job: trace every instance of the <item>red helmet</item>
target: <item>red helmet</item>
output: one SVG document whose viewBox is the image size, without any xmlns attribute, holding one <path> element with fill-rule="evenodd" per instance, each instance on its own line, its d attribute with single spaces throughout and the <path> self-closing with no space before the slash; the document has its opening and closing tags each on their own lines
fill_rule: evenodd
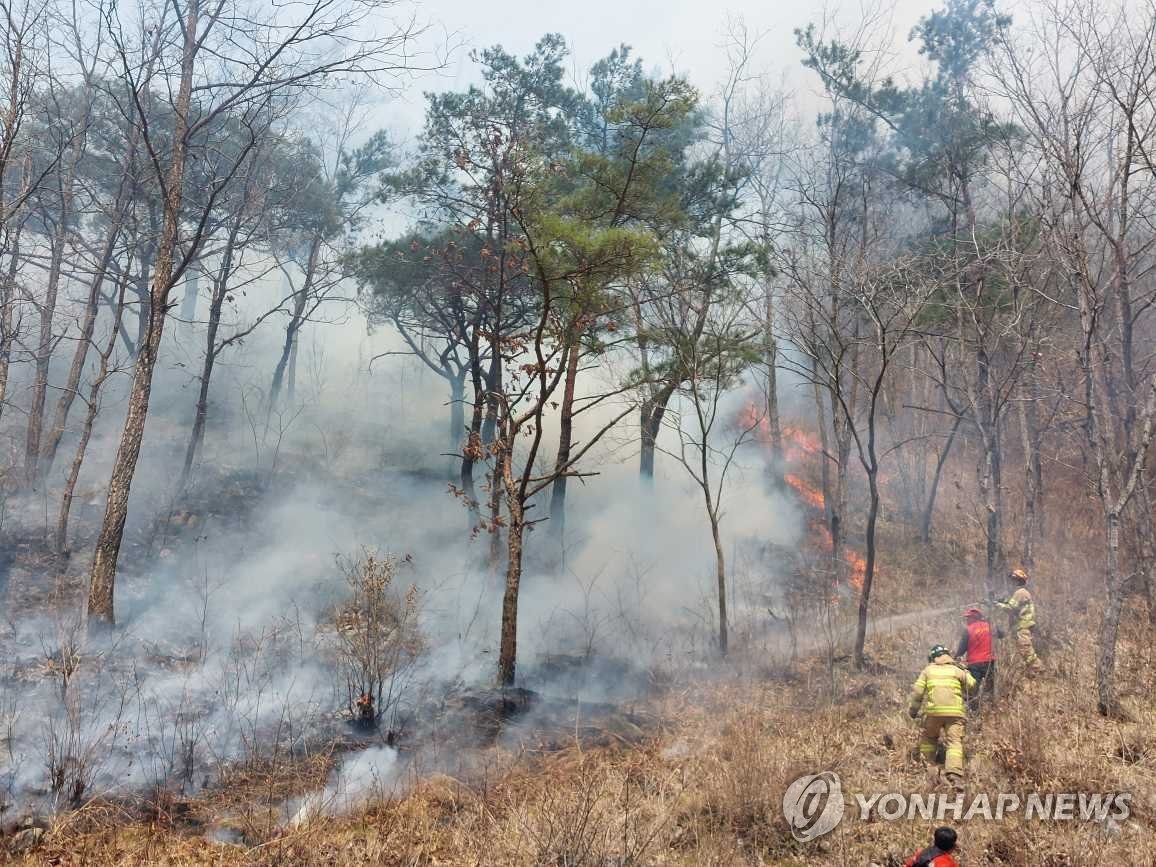
<svg viewBox="0 0 1156 867">
<path fill-rule="evenodd" d="M 963 615 L 965 618 L 976 617 L 982 617 L 983 613 L 981 609 L 972 605 L 964 610 Z"/>
</svg>

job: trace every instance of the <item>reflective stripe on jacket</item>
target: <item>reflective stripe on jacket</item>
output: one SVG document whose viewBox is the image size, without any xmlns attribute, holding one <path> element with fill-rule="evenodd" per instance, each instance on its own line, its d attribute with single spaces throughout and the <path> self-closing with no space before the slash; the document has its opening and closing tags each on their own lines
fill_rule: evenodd
<svg viewBox="0 0 1156 867">
<path fill-rule="evenodd" d="M 1025 587 L 1020 587 L 1006 600 L 996 603 L 999 608 L 1009 612 L 1014 630 L 1029 629 L 1035 626 L 1035 614 L 1034 603 L 1030 593 Z"/>
<path fill-rule="evenodd" d="M 965 717 L 964 692 L 974 690 L 978 684 L 970 672 L 955 665 L 950 654 L 942 654 L 925 667 L 913 685 L 909 702 L 911 711 L 917 711 L 926 699 L 924 710 L 926 716 Z"/>
</svg>

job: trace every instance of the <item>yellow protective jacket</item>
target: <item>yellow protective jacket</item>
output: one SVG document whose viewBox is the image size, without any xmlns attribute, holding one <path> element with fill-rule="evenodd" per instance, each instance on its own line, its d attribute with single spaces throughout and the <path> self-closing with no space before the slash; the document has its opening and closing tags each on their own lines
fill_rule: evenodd
<svg viewBox="0 0 1156 867">
<path fill-rule="evenodd" d="M 1012 629 L 1018 631 L 1024 629 L 1032 629 L 1035 625 L 1035 614 L 1034 603 L 1030 593 L 1025 587 L 1019 587 L 1008 599 L 996 603 L 997 607 L 1008 612 L 1012 622 Z"/>
<path fill-rule="evenodd" d="M 926 699 L 924 710 L 926 716 L 965 717 L 964 692 L 976 689 L 976 679 L 966 670 L 956 665 L 950 655 L 942 654 L 925 667 L 913 685 L 909 701 L 910 710 L 914 715 Z"/>
</svg>

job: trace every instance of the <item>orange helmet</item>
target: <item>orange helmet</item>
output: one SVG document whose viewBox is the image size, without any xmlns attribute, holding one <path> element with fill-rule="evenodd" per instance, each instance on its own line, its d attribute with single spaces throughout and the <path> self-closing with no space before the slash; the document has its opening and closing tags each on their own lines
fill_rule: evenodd
<svg viewBox="0 0 1156 867">
<path fill-rule="evenodd" d="M 1021 583 L 1026 583 L 1028 580 L 1028 576 L 1025 570 L 1021 568 L 1015 568 L 1009 574 L 1010 578 Z"/>
<path fill-rule="evenodd" d="M 965 618 L 978 617 L 982 617 L 983 613 L 980 608 L 974 606 L 964 609 L 963 615 Z"/>
</svg>

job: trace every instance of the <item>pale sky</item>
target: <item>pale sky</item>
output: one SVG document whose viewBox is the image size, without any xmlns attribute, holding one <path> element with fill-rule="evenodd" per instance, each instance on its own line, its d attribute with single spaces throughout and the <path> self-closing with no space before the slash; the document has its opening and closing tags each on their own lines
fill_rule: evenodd
<svg viewBox="0 0 1156 867">
<path fill-rule="evenodd" d="M 499 44 L 519 56 L 526 54 L 544 33 L 560 32 L 570 45 L 575 72 L 582 76 L 591 64 L 621 43 L 630 45 L 649 71 L 676 72 L 685 75 L 709 98 L 726 75 L 727 59 L 722 47 L 728 19 L 742 19 L 750 32 L 764 33 L 754 67 L 778 82 L 784 73 L 799 87 L 798 100 L 805 105 L 817 84 L 800 66 L 801 56 L 795 44 L 794 29 L 829 16 L 840 22 L 856 22 L 871 14 L 878 18 L 881 28 L 894 32 L 896 48 L 904 46 L 908 32 L 921 16 L 944 5 L 930 0 L 857 0 L 840 3 L 824 3 L 819 0 L 719 0 L 579 0 L 570 3 L 542 0 L 426 0 L 417 7 L 419 17 L 434 23 L 436 33 L 448 32 L 462 44 L 443 73 L 422 77 L 401 99 L 389 107 L 390 125 L 411 136 L 418 128 L 424 109 L 421 91 L 459 89 L 476 79 L 476 67 L 469 59 L 469 49 Z"/>
</svg>

